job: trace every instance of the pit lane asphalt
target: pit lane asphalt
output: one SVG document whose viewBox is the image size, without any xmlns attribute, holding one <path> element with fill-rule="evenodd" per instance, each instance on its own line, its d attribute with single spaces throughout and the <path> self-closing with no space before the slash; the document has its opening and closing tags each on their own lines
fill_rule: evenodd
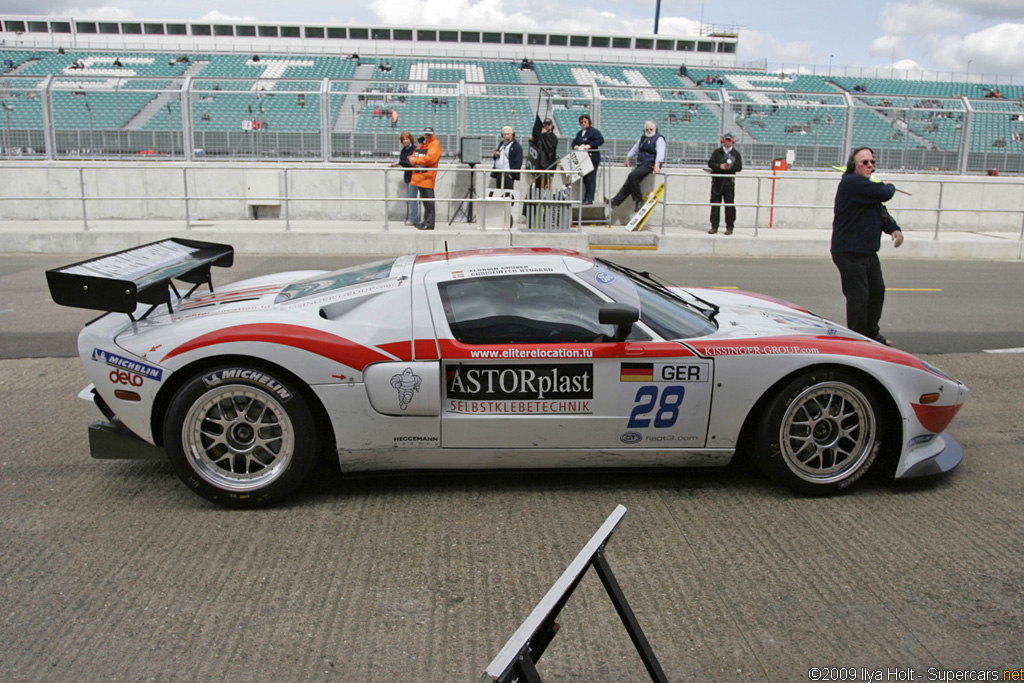
<svg viewBox="0 0 1024 683">
<path fill-rule="evenodd" d="M 0 669 L 5 680 L 477 681 L 491 659 L 605 518 L 619 502 L 629 508 L 608 547 L 608 560 L 670 680 L 807 681 L 810 668 L 1020 669 L 1024 650 L 1024 427 L 1020 411 L 1024 356 L 951 353 L 923 357 L 961 379 L 972 389 L 950 432 L 964 446 L 965 462 L 950 475 L 915 482 L 864 481 L 846 496 L 802 498 L 765 481 L 747 468 L 722 471 L 505 473 L 344 478 L 325 463 L 311 483 L 285 505 L 265 511 L 233 512 L 214 507 L 185 489 L 163 463 L 102 462 L 88 458 L 85 428 L 90 412 L 75 396 L 87 380 L 78 360 L 59 350 L 92 313 L 59 308 L 48 299 L 41 271 L 77 260 L 60 256 L 6 256 L 0 259 L 4 356 L 19 334 L 36 353 L 0 360 L 0 384 L 5 396 L 0 438 Z M 562 628 L 539 668 L 545 680 L 642 681 L 648 679 L 599 581 L 590 573 L 561 616 Z M 890 294 L 885 330 L 900 341 L 952 334 L 957 343 L 974 337 L 964 326 L 987 316 L 972 307 L 1002 291 L 1000 264 L 930 264 L 945 276 L 942 293 L 917 292 L 907 305 Z M 806 287 L 805 296 L 769 291 L 830 316 L 837 315 L 807 298 L 839 296 L 821 291 L 790 262 L 676 264 L 686 272 L 705 267 L 701 279 L 663 274 L 677 281 L 767 291 L 776 279 Z M 230 279 L 290 267 L 316 267 L 312 259 L 239 260 Z M 988 319 L 1015 346 L 1024 346 L 1014 324 L 997 316 Z M 910 263 L 884 264 L 890 288 Z M 923 296 L 947 296 L 938 318 Z M 662 272 L 651 259 L 615 258 Z"/>
</svg>

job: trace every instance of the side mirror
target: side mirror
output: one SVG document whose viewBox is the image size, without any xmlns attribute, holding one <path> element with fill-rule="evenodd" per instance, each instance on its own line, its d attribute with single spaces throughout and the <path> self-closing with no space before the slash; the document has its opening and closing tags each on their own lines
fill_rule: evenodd
<svg viewBox="0 0 1024 683">
<path fill-rule="evenodd" d="M 616 303 L 603 303 L 599 310 L 599 323 L 604 324 L 612 324 L 616 325 L 616 330 L 614 338 L 615 341 L 624 341 L 631 333 L 633 324 L 639 320 L 639 310 L 632 306 L 626 304 Z"/>
</svg>

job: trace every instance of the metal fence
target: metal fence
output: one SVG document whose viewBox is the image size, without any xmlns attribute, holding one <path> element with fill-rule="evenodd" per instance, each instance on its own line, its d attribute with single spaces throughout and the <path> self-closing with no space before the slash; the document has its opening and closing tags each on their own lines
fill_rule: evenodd
<svg viewBox="0 0 1024 683">
<path fill-rule="evenodd" d="M 762 90 L 634 88 L 505 83 L 203 78 L 117 78 L 61 75 L 44 77 L 0 77 L 0 154 L 1 158 L 92 159 L 331 161 L 385 160 L 397 155 L 399 131 L 407 129 L 418 135 L 424 126 L 435 127 L 448 159 L 459 158 L 462 139 L 483 137 L 485 158 L 503 125 L 513 124 L 525 145 L 536 114 L 555 119 L 561 153 L 568 151 L 580 113 L 589 112 L 607 140 L 601 152 L 610 162 L 624 159 L 647 119 L 655 120 L 668 142 L 668 163 L 681 166 L 703 166 L 722 132 L 734 131 L 748 168 L 771 168 L 775 159 L 787 158 L 791 167 L 813 169 L 842 164 L 849 149 L 868 144 L 884 166 L 911 172 L 1024 174 L 1024 101 L 832 92 L 798 93 L 777 89 Z M 390 110 L 400 113 L 393 125 Z"/>
<path fill-rule="evenodd" d="M 139 164 L 70 161 L 56 165 L 49 164 L 51 176 L 37 178 L 34 184 L 9 185 L 0 198 L 0 211 L 7 218 L 25 217 L 80 221 L 83 230 L 90 230 L 90 221 L 133 218 L 158 209 L 162 220 L 181 220 L 184 229 L 206 225 L 213 209 L 221 212 L 214 220 L 251 218 L 247 211 L 255 205 L 276 204 L 280 209 L 271 217 L 282 220 L 287 231 L 294 221 L 327 220 L 377 223 L 386 231 L 402 224 L 407 202 L 414 201 L 399 190 L 403 169 L 379 163 L 349 163 L 325 168 L 303 163 L 260 164 L 249 162 L 223 164 L 170 163 L 147 166 L 147 179 L 127 188 L 120 180 L 127 174 L 139 174 Z M 578 183 L 553 191 L 530 194 L 531 173 L 516 184 L 519 192 L 511 206 L 497 206 L 488 191 L 490 169 L 459 164 L 441 164 L 438 176 L 447 178 L 445 188 L 436 198 L 438 223 L 473 223 L 479 230 L 506 229 L 510 227 L 523 231 L 580 231 L 581 225 L 607 222 L 609 215 L 602 206 L 583 205 Z M 900 187 L 912 190 L 913 198 L 901 194 L 897 214 L 901 224 L 919 232 L 930 232 L 936 241 L 947 231 L 981 230 L 1024 242 L 1024 178 L 916 176 L 895 180 Z M 828 227 L 832 218 L 832 189 L 839 178 L 835 172 L 781 173 L 743 172 L 736 207 L 743 213 L 743 227 L 757 232 L 778 227 Z M 705 225 L 708 206 L 706 173 L 689 169 L 668 169 L 650 178 L 665 185 L 664 198 L 649 217 L 644 231 L 662 234 L 683 226 Z M 250 173 L 281 175 L 268 196 L 238 190 L 238 177 Z M 7 173 L 31 176 L 43 166 L 32 162 L 5 162 L 0 169 Z M 612 191 L 611 176 L 603 167 L 598 177 L 599 193 Z M 348 181 L 343 187 L 324 181 L 342 167 Z M 334 207 L 355 207 L 348 215 Z M 827 188 L 810 191 L 826 180 Z M 565 177 L 559 170 L 547 174 Z"/>
</svg>

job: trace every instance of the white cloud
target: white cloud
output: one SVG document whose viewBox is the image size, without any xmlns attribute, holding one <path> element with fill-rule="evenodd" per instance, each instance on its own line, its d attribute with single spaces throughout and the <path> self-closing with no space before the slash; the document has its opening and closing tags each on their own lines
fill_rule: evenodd
<svg viewBox="0 0 1024 683">
<path fill-rule="evenodd" d="M 108 5 L 97 7 L 90 7 L 85 9 L 69 8 L 63 9 L 51 16 L 86 16 L 98 18 L 121 19 L 134 17 L 132 11 L 124 8 Z"/>
<path fill-rule="evenodd" d="M 1020 0 L 942 0 L 943 4 L 959 9 L 966 13 L 989 19 L 997 19 L 1001 18 L 1020 19 L 1024 14 Z"/>
<path fill-rule="evenodd" d="M 212 22 L 219 21 L 257 21 L 253 16 L 243 16 L 229 15 L 216 10 L 212 11 L 208 12 L 199 18 L 200 21 L 208 21 Z"/>
<path fill-rule="evenodd" d="M 990 70 L 1011 72 L 1018 69 L 1024 61 L 1024 23 L 1002 23 L 980 31 L 969 34 L 963 38 L 961 50 L 962 56 L 973 60 L 978 64 Z"/>
<path fill-rule="evenodd" d="M 547 32 L 563 31 L 581 33 L 651 34 L 653 28 L 653 16 L 646 16 L 639 18 L 619 15 L 611 11 L 582 10 L 579 6 L 541 0 L 527 0 L 520 2 L 501 0 L 372 0 L 368 6 L 378 22 L 385 24 L 445 26 L 485 26 L 497 29 L 540 30 Z M 663 17 L 659 21 L 659 34 L 674 35 L 691 35 L 699 29 L 699 22 L 685 17 Z"/>
<path fill-rule="evenodd" d="M 884 6 L 882 10 L 882 27 L 888 34 L 900 36 L 911 36 L 927 34 L 954 28 L 963 24 L 965 18 L 963 12 L 956 8 L 947 6 L 934 0 L 922 0 L 918 2 L 893 4 Z"/>
<path fill-rule="evenodd" d="M 975 74 L 987 69 L 980 61 L 973 60 L 970 56 L 965 56 L 963 48 L 963 38 L 956 35 L 949 34 L 929 36 L 925 41 L 929 64 L 937 68 L 945 68 L 957 71 L 964 71 L 968 60 L 975 61 L 972 70 Z"/>
<path fill-rule="evenodd" d="M 901 59 L 893 63 L 892 67 L 897 70 L 914 71 L 921 70 L 922 68 L 915 60 L 909 59 Z"/>
<path fill-rule="evenodd" d="M 663 33 L 669 35 L 680 35 L 684 36 L 694 34 L 698 32 L 700 28 L 700 22 L 696 20 L 683 17 L 661 17 L 659 24 L 659 33 Z M 652 19 L 647 19 L 648 26 L 652 26 Z"/>
<path fill-rule="evenodd" d="M 468 0 L 374 0 L 367 5 L 382 24 L 418 25 L 483 26 L 530 28 L 537 28 L 537 21 L 521 10 L 509 12 L 503 10 L 501 0 L 479 0 L 475 3 Z"/>
<path fill-rule="evenodd" d="M 902 51 L 903 43 L 902 39 L 897 36 L 889 35 L 883 35 L 873 40 L 868 50 L 869 55 L 890 60 L 895 51 Z"/>
<path fill-rule="evenodd" d="M 753 59 L 767 56 L 772 61 L 813 62 L 813 43 L 800 41 L 786 43 L 780 42 L 770 34 L 751 30 L 741 29 L 739 40 L 739 49 L 745 59 Z"/>
</svg>

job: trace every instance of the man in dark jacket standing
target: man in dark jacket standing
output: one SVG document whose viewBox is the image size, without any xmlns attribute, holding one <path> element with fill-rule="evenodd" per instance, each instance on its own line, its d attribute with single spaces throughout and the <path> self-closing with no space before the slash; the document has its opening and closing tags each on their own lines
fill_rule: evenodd
<svg viewBox="0 0 1024 683">
<path fill-rule="evenodd" d="M 538 114 L 535 118 L 533 130 L 530 138 L 529 153 L 530 169 L 551 170 L 557 161 L 557 147 L 558 139 L 554 131 L 554 123 L 549 117 L 542 121 Z M 534 185 L 539 188 L 551 188 L 552 174 L 539 174 L 535 176 Z"/>
<path fill-rule="evenodd" d="M 882 205 L 896 193 L 893 185 L 873 181 L 874 157 L 871 148 L 864 147 L 855 149 L 849 160 L 835 197 L 831 256 L 840 273 L 843 293 L 846 299 L 847 327 L 853 331 L 884 344 L 892 344 L 880 334 L 879 326 L 884 300 L 885 286 L 877 253 L 880 247 L 881 232 L 889 233 L 897 249 L 903 242 L 902 232 Z"/>
<path fill-rule="evenodd" d="M 718 232 L 721 208 L 719 204 L 724 201 L 725 205 L 726 235 L 731 235 L 734 231 L 736 212 L 734 204 L 735 194 L 735 174 L 742 170 L 742 159 L 739 151 L 734 148 L 736 138 L 730 131 L 721 138 L 721 146 L 715 149 L 708 162 L 712 175 L 711 192 L 710 201 L 712 205 L 710 213 L 710 219 L 711 227 L 708 234 L 714 234 Z"/>
<path fill-rule="evenodd" d="M 595 195 L 597 171 L 601 158 L 599 147 L 604 143 L 604 139 L 599 130 L 593 126 L 589 114 L 584 114 L 578 118 L 581 128 L 576 135 L 572 143 L 573 150 L 588 151 L 594 169 L 582 178 L 584 193 L 583 204 L 593 204 Z"/>
</svg>

